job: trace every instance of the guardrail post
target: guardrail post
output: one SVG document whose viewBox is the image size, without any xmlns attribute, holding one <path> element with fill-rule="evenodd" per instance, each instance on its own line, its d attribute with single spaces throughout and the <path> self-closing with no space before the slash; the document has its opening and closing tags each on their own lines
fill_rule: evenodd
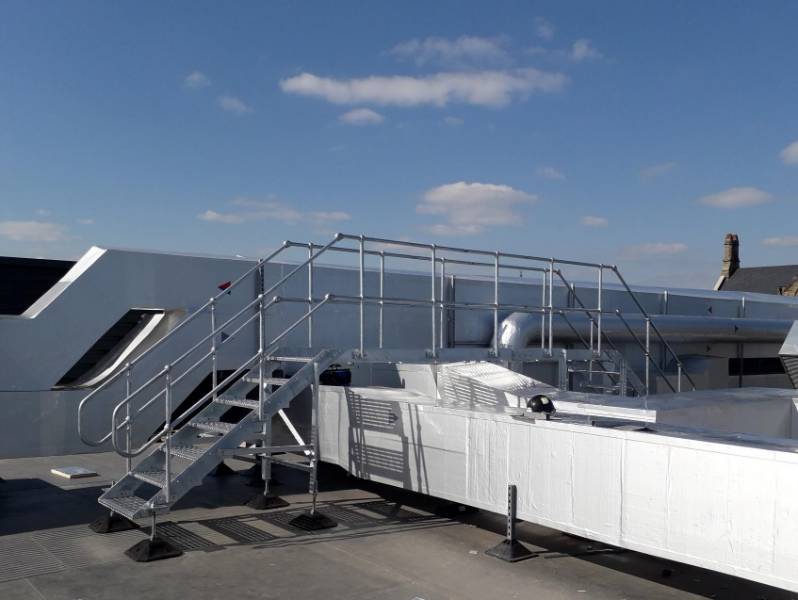
<svg viewBox="0 0 798 600">
<path fill-rule="evenodd" d="M 436 264 L 437 260 L 436 255 L 436 247 L 433 243 L 431 247 L 430 261 L 431 300 L 431 351 L 432 357 L 436 357 L 437 353 L 436 318 L 437 309 L 436 302 L 436 277 L 437 273 Z"/>
<path fill-rule="evenodd" d="M 682 368 L 681 361 L 677 361 L 677 392 L 681 392 Z"/>
<path fill-rule="evenodd" d="M 210 311 L 211 333 L 212 334 L 211 342 L 212 378 L 213 400 L 215 401 L 217 397 L 217 392 L 216 390 L 218 382 L 217 363 L 217 347 L 216 324 L 216 298 L 210 298 Z"/>
<path fill-rule="evenodd" d="M 646 395 L 648 396 L 650 392 L 650 364 L 651 360 L 650 351 L 650 340 L 651 320 L 647 315 L 645 321 L 645 358 L 646 356 L 645 365 L 645 385 Z"/>
<path fill-rule="evenodd" d="M 554 268 L 555 262 L 553 258 L 550 261 L 548 276 L 548 351 L 548 355 L 553 357 L 553 284 Z"/>
<path fill-rule="evenodd" d="M 166 437 L 164 451 L 165 449 L 165 480 L 164 495 L 166 504 L 170 504 L 171 500 L 171 451 L 172 433 L 171 429 L 172 407 L 171 369 L 169 364 L 164 367 L 165 375 L 165 429 Z"/>
<path fill-rule="evenodd" d="M 313 304 L 313 244 L 308 242 L 308 257 L 310 261 L 308 264 L 308 347 L 312 349 L 313 343 L 313 317 L 311 311 Z"/>
<path fill-rule="evenodd" d="M 599 264 L 598 271 L 598 279 L 597 310 L 597 326 L 596 343 L 596 353 L 599 357 L 601 355 L 602 335 L 602 331 L 603 289 L 603 274 L 604 266 Z"/>
<path fill-rule="evenodd" d="M 385 268 L 385 252 L 381 249 L 378 256 L 380 257 L 379 264 L 379 301 L 378 344 L 379 348 L 382 349 L 384 342 L 383 338 L 384 324 L 384 290 Z"/>
<path fill-rule="evenodd" d="M 494 356 L 499 357 L 499 324 L 498 320 L 499 300 L 499 291 L 500 255 L 497 251 L 494 258 L 494 290 L 493 323 L 494 327 L 493 342 L 493 350 Z"/>
<path fill-rule="evenodd" d="M 129 400 L 126 404 L 126 450 L 127 454 L 130 454 L 132 443 L 132 427 L 130 403 Z M 131 367 L 129 362 L 127 362 L 125 368 L 125 397 L 127 400 L 130 396 L 131 388 Z M 132 458 L 128 456 L 125 461 L 126 465 L 126 469 L 129 474 L 132 470 Z"/>
<path fill-rule="evenodd" d="M 265 322 L 265 308 L 263 298 L 263 294 L 258 295 L 259 325 L 259 333 L 258 350 L 259 354 L 258 367 L 258 401 L 258 415 L 259 421 L 263 422 L 265 396 L 264 379 L 264 362 L 265 358 L 264 354 Z"/>
<path fill-rule="evenodd" d="M 446 259 L 442 257 L 441 262 L 440 284 L 439 285 L 440 293 L 439 328 L 439 348 L 442 349 L 446 347 L 447 343 L 445 331 L 446 331 L 445 316 L 446 308 L 445 310 L 444 305 L 447 301 L 447 297 L 445 293 L 446 263 Z"/>
<path fill-rule="evenodd" d="M 359 351 L 362 358 L 365 354 L 365 326 L 364 285 L 365 251 L 364 247 L 365 243 L 364 237 L 362 234 L 359 239 L 359 326 Z"/>
<path fill-rule="evenodd" d="M 541 351 L 545 350 L 545 333 L 546 317 L 544 308 L 547 302 L 547 275 L 544 268 L 541 273 L 542 277 L 541 294 L 542 294 L 541 301 L 541 323 L 540 332 L 541 336 L 540 341 L 540 345 Z"/>
</svg>

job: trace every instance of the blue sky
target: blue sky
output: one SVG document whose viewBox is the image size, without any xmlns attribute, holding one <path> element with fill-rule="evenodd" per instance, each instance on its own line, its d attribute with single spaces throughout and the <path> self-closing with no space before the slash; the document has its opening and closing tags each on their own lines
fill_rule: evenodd
<svg viewBox="0 0 798 600">
<path fill-rule="evenodd" d="M 798 3 L 688 2 L 297 2 L 183 3 L 15 2 L 0 3 L 0 254 L 76 258 L 92 244 L 209 253 L 257 255 L 286 240 L 325 240 L 336 231 L 618 263 L 633 282 L 711 287 L 719 268 L 724 233 L 740 234 L 743 264 L 798 263 L 798 36 Z"/>
</svg>

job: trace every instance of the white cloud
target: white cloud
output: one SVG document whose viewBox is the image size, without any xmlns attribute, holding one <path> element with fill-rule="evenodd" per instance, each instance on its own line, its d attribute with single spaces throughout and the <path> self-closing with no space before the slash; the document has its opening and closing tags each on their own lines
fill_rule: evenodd
<svg viewBox="0 0 798 600">
<path fill-rule="evenodd" d="M 95 224 L 95 220 L 90 218 L 78 218 L 80 219 L 76 219 L 76 222 L 81 225 L 91 225 Z"/>
<path fill-rule="evenodd" d="M 367 103 L 381 105 L 411 106 L 428 105 L 442 107 L 452 103 L 462 103 L 479 106 L 499 107 L 509 104 L 515 97 L 525 97 L 533 93 L 553 93 L 562 90 L 568 80 L 564 74 L 527 68 L 510 71 L 445 72 L 422 77 L 402 76 L 373 76 L 356 79 L 337 79 L 320 77 L 310 73 L 305 73 L 280 81 L 283 92 L 322 98 L 334 104 L 350 104 Z"/>
<path fill-rule="evenodd" d="M 66 231 L 64 226 L 56 223 L 37 221 L 0 221 L 0 236 L 14 241 L 27 242 L 56 242 L 66 240 Z"/>
<path fill-rule="evenodd" d="M 351 214 L 341 211 L 316 211 L 308 213 L 310 218 L 320 222 L 341 222 L 351 220 Z"/>
<path fill-rule="evenodd" d="M 39 216 L 45 216 L 43 217 L 49 216 L 53 213 L 48 209 L 47 209 L 40 208 L 36 210 L 36 214 Z"/>
<path fill-rule="evenodd" d="M 209 209 L 196 216 L 199 220 L 234 225 L 250 222 L 267 221 L 275 221 L 291 225 L 307 221 L 316 227 L 326 223 L 341 222 L 351 220 L 351 214 L 341 211 L 319 211 L 303 212 L 280 202 L 272 200 L 263 201 L 246 198 L 237 198 L 229 202 L 233 209 L 222 212 Z"/>
<path fill-rule="evenodd" d="M 588 39 L 579 39 L 572 44 L 569 54 L 569 57 L 575 62 L 580 62 L 602 58 L 603 55 L 596 49 Z"/>
<path fill-rule="evenodd" d="M 384 117 L 380 114 L 370 109 L 364 108 L 358 108 L 347 112 L 339 116 L 339 120 L 344 123 L 352 125 L 360 125 L 358 126 L 379 124 L 384 121 Z"/>
<path fill-rule="evenodd" d="M 653 243 L 646 243 L 626 248 L 626 254 L 630 256 L 636 256 L 641 254 L 650 255 L 672 255 L 684 252 L 689 248 L 685 243 L 671 243 L 655 242 Z"/>
<path fill-rule="evenodd" d="M 414 60 L 418 65 L 424 65 L 430 63 L 459 66 L 470 64 L 501 63 L 509 62 L 509 56 L 502 46 L 502 40 L 498 38 L 488 38 L 464 35 L 452 40 L 438 37 L 430 37 L 423 39 L 414 39 L 403 42 L 391 49 L 390 53 L 397 57 Z"/>
<path fill-rule="evenodd" d="M 208 86 L 212 83 L 204 73 L 195 70 L 184 78 L 183 83 L 184 87 L 191 89 L 200 89 Z"/>
<path fill-rule="evenodd" d="M 209 209 L 198 215 L 197 218 L 204 221 L 231 224 L 239 224 L 244 222 L 247 220 L 243 214 L 239 213 L 221 213 Z"/>
<path fill-rule="evenodd" d="M 674 170 L 677 166 L 675 162 L 667 162 L 663 163 L 660 163 L 648 166 L 641 169 L 640 174 L 641 178 L 646 179 L 652 179 L 666 174 Z"/>
<path fill-rule="evenodd" d="M 464 124 L 464 120 L 462 118 L 451 116 L 446 116 L 443 120 L 447 125 L 452 126 L 460 126 Z"/>
<path fill-rule="evenodd" d="M 228 95 L 223 95 L 218 98 L 219 106 L 224 110 L 238 115 L 242 115 L 254 112 L 254 110 L 237 97 Z"/>
<path fill-rule="evenodd" d="M 699 199 L 700 203 L 717 208 L 732 209 L 758 205 L 772 201 L 772 195 L 764 191 L 754 187 L 733 187 L 716 194 L 705 196 Z"/>
<path fill-rule="evenodd" d="M 780 155 L 783 162 L 788 165 L 798 165 L 798 139 L 783 149 Z"/>
<path fill-rule="evenodd" d="M 596 216 L 588 216 L 590 215 L 581 217 L 581 224 L 588 227 L 606 227 L 608 224 L 608 219 L 604 217 Z"/>
<path fill-rule="evenodd" d="M 772 246 L 798 246 L 798 236 L 783 236 L 779 237 L 771 237 L 763 239 L 762 242 L 763 245 Z"/>
<path fill-rule="evenodd" d="M 540 177 L 551 180 L 565 180 L 566 178 L 564 174 L 553 166 L 541 165 L 536 168 L 536 174 Z"/>
<path fill-rule="evenodd" d="M 536 35 L 542 39 L 547 41 L 551 40 L 554 36 L 555 32 L 555 28 L 553 24 L 547 20 L 541 17 L 537 17 L 534 23 L 535 31 Z"/>
<path fill-rule="evenodd" d="M 480 233 L 485 227 L 514 225 L 521 222 L 522 217 L 517 208 L 521 205 L 530 204 L 536 201 L 538 197 L 505 185 L 482 183 L 470 183 L 461 181 L 432 188 L 426 191 L 421 202 L 416 207 L 416 211 L 420 214 L 441 216 L 445 221 L 425 228 L 430 232 L 437 235 L 468 235 Z"/>
</svg>

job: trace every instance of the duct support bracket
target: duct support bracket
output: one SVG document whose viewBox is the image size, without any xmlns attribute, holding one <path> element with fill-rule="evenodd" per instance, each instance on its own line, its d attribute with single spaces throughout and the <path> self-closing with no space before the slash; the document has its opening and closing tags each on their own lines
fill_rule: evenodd
<svg viewBox="0 0 798 600">
<path fill-rule="evenodd" d="M 486 554 L 507 562 L 518 562 L 530 558 L 536 557 L 539 555 L 531 551 L 516 539 L 516 513 L 517 491 L 516 485 L 508 484 L 508 506 L 507 515 L 506 538 L 501 542 L 495 546 L 485 551 Z"/>
</svg>

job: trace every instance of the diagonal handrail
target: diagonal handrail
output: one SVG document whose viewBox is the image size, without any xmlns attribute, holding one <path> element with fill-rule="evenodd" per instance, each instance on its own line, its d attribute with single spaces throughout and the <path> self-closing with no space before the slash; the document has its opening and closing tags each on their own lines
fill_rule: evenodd
<svg viewBox="0 0 798 600">
<path fill-rule="evenodd" d="M 592 325 L 597 327 L 597 321 L 593 316 L 591 310 L 587 308 L 576 292 L 576 288 L 566 278 L 558 268 L 555 272 L 571 294 L 574 299 L 584 311 Z M 625 358 L 608 334 L 603 329 L 599 329 L 599 334 L 611 348 L 615 352 L 625 361 Z M 569 326 L 578 336 L 583 345 L 588 349 L 592 349 L 591 345 L 581 336 L 573 326 L 567 317 L 564 311 L 560 311 L 560 315 L 566 322 Z M 634 382 L 629 382 L 637 394 L 640 394 L 640 390 L 637 387 Z M 599 360 L 599 364 L 603 367 L 603 363 Z"/>
<path fill-rule="evenodd" d="M 250 275 L 261 269 L 286 249 L 294 246 L 293 242 L 285 241 L 279 248 L 264 258 L 258 260 L 254 266 L 247 270 L 222 291 L 214 296 L 182 321 L 175 327 L 146 350 L 126 364 L 125 368 L 119 370 L 81 400 L 78 407 L 78 431 L 80 439 L 89 446 L 100 446 L 108 440 L 112 432 L 110 432 L 98 440 L 90 439 L 85 435 L 83 425 L 83 414 L 85 407 L 91 399 L 107 388 L 124 373 L 129 373 L 134 366 L 200 315 L 230 292 Z M 261 294 L 266 297 L 277 289 L 298 272 L 306 267 L 344 238 L 337 233 L 330 242 L 322 246 L 281 278 L 267 290 Z M 242 314 L 255 303 L 257 299 L 247 305 L 222 325 L 216 328 L 201 341 L 206 342 L 220 333 L 222 328 L 228 325 L 230 321 Z M 157 373 L 134 393 L 127 392 L 126 396 L 133 396 L 140 392 L 142 388 L 153 383 L 159 377 L 164 375 L 165 367 Z M 191 350 L 186 352 L 171 364 L 179 362 L 198 348 L 202 344 L 198 342 Z"/>
<path fill-rule="evenodd" d="M 681 375 L 686 378 L 695 391 L 696 385 L 690 374 L 685 370 L 681 360 L 673 349 L 667 342 L 649 315 L 640 302 L 636 295 L 621 274 L 616 265 L 610 267 L 628 294 L 632 299 L 640 312 L 646 319 L 647 328 L 654 332 L 661 344 L 675 361 L 679 376 L 678 382 L 680 388 Z M 620 316 L 620 310 L 615 312 Z"/>
<path fill-rule="evenodd" d="M 134 458 L 161 439 L 162 435 L 170 435 L 172 431 L 184 423 L 186 419 L 211 398 L 237 379 L 254 364 L 263 360 L 276 350 L 281 341 L 333 298 L 332 294 L 327 294 L 322 300 L 287 327 L 277 336 L 267 343 L 267 347 L 259 351 L 248 359 L 233 372 L 217 384 L 171 422 L 165 423 L 164 427 L 153 435 L 149 440 L 133 451 L 122 449 L 118 443 L 117 432 L 131 423 L 132 418 L 139 415 L 144 409 L 153 403 L 149 402 L 136 411 L 135 416 L 126 416 L 124 420 L 118 423 L 118 413 L 133 399 L 132 395 L 124 399 L 115 406 L 112 416 L 112 443 L 116 452 L 126 458 Z M 280 297 L 276 297 L 264 306 L 264 311 L 281 301 Z M 163 390 L 152 398 L 168 395 Z M 164 376 L 170 370 L 165 366 L 162 370 Z"/>
</svg>

